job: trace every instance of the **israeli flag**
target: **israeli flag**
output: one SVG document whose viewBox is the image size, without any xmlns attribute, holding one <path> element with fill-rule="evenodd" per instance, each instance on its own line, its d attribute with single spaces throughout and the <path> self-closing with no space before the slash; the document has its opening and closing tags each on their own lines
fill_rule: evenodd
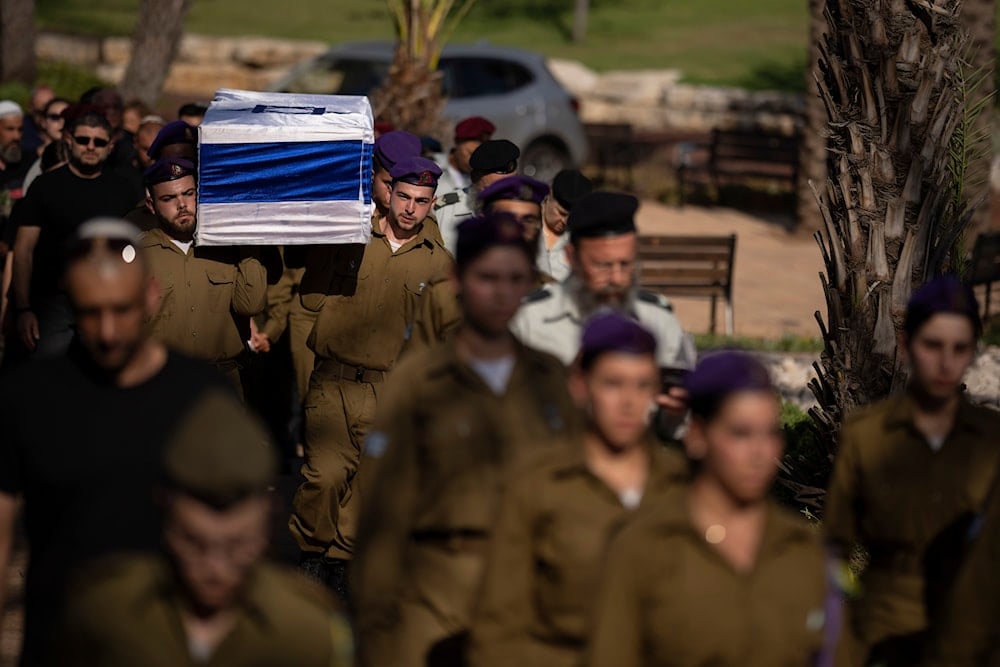
<svg viewBox="0 0 1000 667">
<path fill-rule="evenodd" d="M 374 134 L 372 111 L 367 97 L 268 93 L 224 89 L 217 91 L 200 128 L 197 244 L 208 246 L 231 245 L 287 245 L 368 243 L 371 237 L 372 196 L 371 189 Z"/>
</svg>

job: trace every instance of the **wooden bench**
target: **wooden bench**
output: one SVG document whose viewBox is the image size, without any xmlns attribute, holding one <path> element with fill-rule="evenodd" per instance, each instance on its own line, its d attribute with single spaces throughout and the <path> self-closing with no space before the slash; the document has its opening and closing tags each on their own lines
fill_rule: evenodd
<svg viewBox="0 0 1000 667">
<path fill-rule="evenodd" d="M 992 284 L 1000 280 L 1000 232 L 982 232 L 977 238 L 973 250 L 968 282 L 973 287 L 985 284 L 984 312 L 983 319 L 988 321 L 990 312 L 990 303 L 992 295 Z"/>
<path fill-rule="evenodd" d="M 755 181 L 781 181 L 794 187 L 798 177 L 800 135 L 787 135 L 758 129 L 750 130 L 730 130 L 714 129 L 707 148 L 691 143 L 683 147 L 679 153 L 677 168 L 681 201 L 683 202 L 690 183 L 701 175 L 705 175 L 717 198 L 723 185 L 740 184 L 751 184 Z"/>
<path fill-rule="evenodd" d="M 630 188 L 633 180 L 632 170 L 638 159 L 632 125 L 625 123 L 587 123 L 584 127 L 590 149 L 589 160 L 598 167 L 600 183 L 608 182 L 608 169 L 621 169 L 624 173 L 625 185 Z"/>
<path fill-rule="evenodd" d="M 710 299 L 710 332 L 714 334 L 716 330 L 716 307 L 718 299 L 723 299 L 725 306 L 725 329 L 727 335 L 734 335 L 734 313 L 732 295 L 732 278 L 737 236 L 733 234 L 726 236 L 689 236 L 671 235 L 639 236 L 639 283 L 644 288 L 662 293 L 668 297 L 706 297 Z"/>
</svg>

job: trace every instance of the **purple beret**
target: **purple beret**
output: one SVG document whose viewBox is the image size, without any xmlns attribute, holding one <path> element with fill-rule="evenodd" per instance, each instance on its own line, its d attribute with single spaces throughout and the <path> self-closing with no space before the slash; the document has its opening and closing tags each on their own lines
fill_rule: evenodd
<svg viewBox="0 0 1000 667">
<path fill-rule="evenodd" d="M 422 146 L 420 138 L 406 131 L 398 130 L 384 133 L 376 140 L 374 150 L 374 157 L 384 169 L 391 170 L 397 163 L 406 158 L 420 156 L 422 151 Z"/>
<path fill-rule="evenodd" d="M 702 357 L 694 369 L 685 377 L 684 386 L 689 395 L 689 400 L 693 406 L 699 402 L 741 391 L 774 391 L 768 371 L 757 359 L 747 353 L 735 351 L 722 351 Z"/>
<path fill-rule="evenodd" d="M 189 176 L 195 177 L 196 173 L 196 169 L 193 163 L 186 159 L 174 157 L 162 157 L 145 170 L 144 175 L 144 181 L 147 187 L 161 183 L 180 179 Z"/>
<path fill-rule="evenodd" d="M 597 314 L 588 320 L 583 329 L 580 351 L 581 366 L 585 369 L 592 365 L 595 359 L 602 354 L 609 352 L 618 352 L 635 355 L 655 355 L 657 346 L 655 337 L 639 323 L 617 312 L 606 312 Z"/>
<path fill-rule="evenodd" d="M 598 191 L 590 194 L 579 200 L 571 212 L 567 223 L 571 241 L 581 238 L 592 238 L 623 235 L 636 232 L 634 217 L 638 207 L 638 201 L 634 196 L 618 193 Z"/>
<path fill-rule="evenodd" d="M 197 145 L 197 140 L 195 128 L 183 121 L 177 120 L 169 123 L 163 126 L 148 149 L 146 154 L 154 160 L 159 159 L 164 147 L 174 144 L 189 144 L 193 146 Z"/>
<path fill-rule="evenodd" d="M 568 211 L 572 210 L 575 203 L 593 191 L 593 183 L 579 171 L 574 169 L 567 169 L 559 172 L 554 178 L 552 184 L 552 194 L 558 204 Z"/>
<path fill-rule="evenodd" d="M 487 141 L 496 132 L 496 128 L 494 124 L 485 118 L 478 116 L 474 116 L 463 120 L 456 125 L 454 137 L 455 143 L 471 140 Z"/>
<path fill-rule="evenodd" d="M 432 187 L 436 188 L 439 178 L 442 174 L 442 169 L 431 160 L 418 156 L 404 157 L 390 169 L 390 175 L 394 182 L 402 182 L 414 185 Z"/>
<path fill-rule="evenodd" d="M 481 216 L 467 219 L 458 225 L 455 256 L 456 264 L 462 266 L 468 263 L 490 248 L 498 246 L 511 246 L 523 249 L 531 262 L 534 263 L 535 248 L 524 237 L 522 225 L 514 218 L 505 214 L 487 214 Z"/>
<path fill-rule="evenodd" d="M 965 316 L 971 321 L 977 337 L 982 332 L 982 324 L 978 302 L 971 288 L 952 276 L 942 276 L 933 279 L 918 288 L 912 295 L 908 304 L 903 329 L 912 336 L 921 326 L 934 315 L 940 313 L 949 313 Z"/>
<path fill-rule="evenodd" d="M 500 200 L 513 200 L 540 203 L 548 193 L 549 189 L 545 183 L 526 176 L 515 175 L 503 178 L 492 184 L 479 193 L 478 200 L 486 204 Z"/>
<path fill-rule="evenodd" d="M 515 144 L 507 140 L 491 140 L 483 143 L 470 155 L 470 165 L 473 171 L 485 174 L 491 173 L 510 174 L 517 170 L 517 161 L 520 156 L 520 151 Z"/>
</svg>

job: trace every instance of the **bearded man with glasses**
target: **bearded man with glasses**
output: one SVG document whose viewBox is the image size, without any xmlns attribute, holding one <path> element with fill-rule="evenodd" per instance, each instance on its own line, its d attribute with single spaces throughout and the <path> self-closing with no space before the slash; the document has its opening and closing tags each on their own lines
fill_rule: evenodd
<svg viewBox="0 0 1000 667">
<path fill-rule="evenodd" d="M 4 366 L 23 360 L 54 356 L 66 350 L 73 336 L 72 315 L 61 281 L 65 245 L 85 220 L 101 216 L 121 217 L 135 204 L 132 188 L 125 179 L 105 169 L 106 162 L 114 147 L 111 137 L 111 127 L 100 108 L 81 105 L 67 109 L 64 139 L 67 145 L 69 161 L 66 165 L 38 177 L 12 217 L 17 229 L 14 251 L 13 282 L 13 305 L 14 335 L 9 336 Z"/>
</svg>

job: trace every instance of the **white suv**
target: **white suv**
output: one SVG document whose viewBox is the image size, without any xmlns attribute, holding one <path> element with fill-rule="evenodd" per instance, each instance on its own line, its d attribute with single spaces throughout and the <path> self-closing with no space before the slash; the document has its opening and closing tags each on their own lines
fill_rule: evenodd
<svg viewBox="0 0 1000 667">
<path fill-rule="evenodd" d="M 440 59 L 444 93 L 449 98 L 443 114 L 454 123 L 472 115 L 487 117 L 498 127 L 494 138 L 508 139 L 521 147 L 520 169 L 525 174 L 548 182 L 560 169 L 580 166 L 587 157 L 587 144 L 584 131 L 577 113 L 579 103 L 567 93 L 551 74 L 542 55 L 517 49 L 478 44 L 446 46 Z M 360 42 L 340 45 L 319 56 L 296 67 L 272 87 L 273 91 L 301 93 L 367 95 L 374 91 L 386 77 L 392 60 L 394 44 L 390 42 Z"/>
</svg>

